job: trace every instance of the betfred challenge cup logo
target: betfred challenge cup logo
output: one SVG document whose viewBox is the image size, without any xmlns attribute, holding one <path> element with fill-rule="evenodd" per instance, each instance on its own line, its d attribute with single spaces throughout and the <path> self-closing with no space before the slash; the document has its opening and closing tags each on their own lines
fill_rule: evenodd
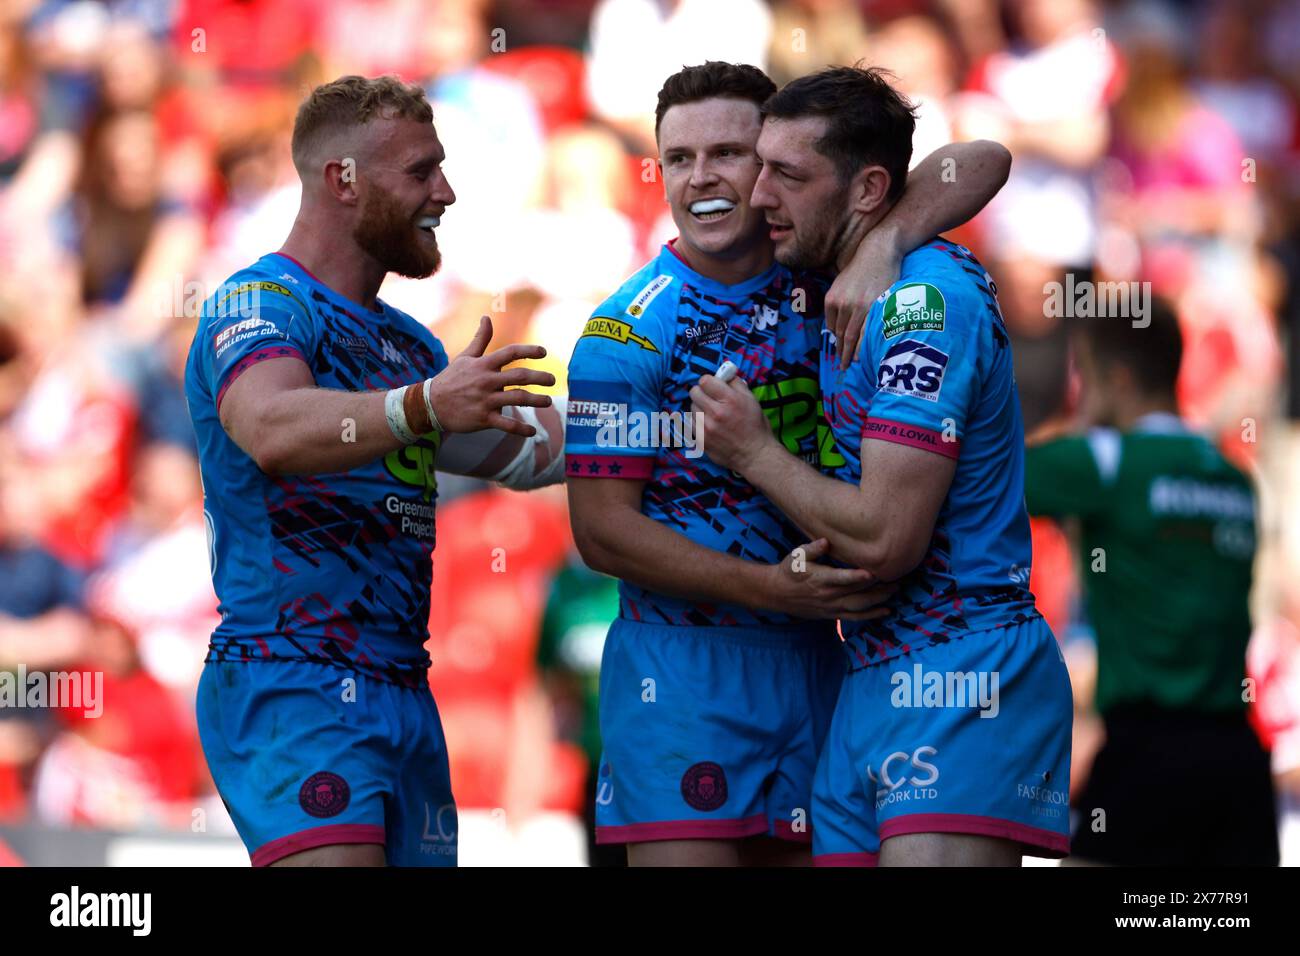
<svg viewBox="0 0 1300 956">
<path fill-rule="evenodd" d="M 322 818 L 336 816 L 348 807 L 350 800 L 350 788 L 343 778 L 331 772 L 321 771 L 310 776 L 302 785 L 299 792 L 299 802 L 304 811 L 315 817 Z"/>
<path fill-rule="evenodd" d="M 687 804 L 698 811 L 707 812 L 715 810 L 722 806 L 727 800 L 727 785 L 724 771 L 718 764 L 711 762 L 700 762 L 688 768 L 681 781 L 681 790 L 683 798 Z"/>
</svg>

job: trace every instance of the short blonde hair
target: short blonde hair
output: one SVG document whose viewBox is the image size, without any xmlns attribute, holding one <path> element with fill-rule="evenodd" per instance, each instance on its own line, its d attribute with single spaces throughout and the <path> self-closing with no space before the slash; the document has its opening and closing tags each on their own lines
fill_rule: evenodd
<svg viewBox="0 0 1300 956">
<path fill-rule="evenodd" d="M 298 108 L 292 136 L 291 150 L 294 163 L 300 173 L 307 173 L 313 148 L 328 134 L 354 126 L 361 126 L 376 118 L 406 118 L 425 123 L 432 123 L 433 113 L 424 91 L 419 85 L 405 83 L 394 74 L 371 78 L 355 75 L 347 75 L 315 88 Z"/>
</svg>

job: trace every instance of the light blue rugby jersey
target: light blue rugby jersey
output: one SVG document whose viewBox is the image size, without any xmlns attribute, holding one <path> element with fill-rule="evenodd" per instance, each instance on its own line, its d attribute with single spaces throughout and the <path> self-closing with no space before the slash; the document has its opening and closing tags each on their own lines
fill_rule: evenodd
<svg viewBox="0 0 1300 956">
<path fill-rule="evenodd" d="M 287 355 L 307 363 L 318 387 L 352 391 L 385 390 L 434 376 L 449 362 L 441 343 L 413 318 L 381 302 L 373 312 L 331 290 L 289 257 L 271 253 L 233 276 L 204 306 L 186 366 L 185 391 L 198 442 L 213 579 L 222 620 L 210 639 L 209 661 L 309 660 L 358 671 L 395 683 L 417 687 L 425 678 L 434 534 L 436 434 L 343 474 L 268 476 L 224 431 L 217 412 L 228 388 L 243 371 L 259 362 Z"/>
<path fill-rule="evenodd" d="M 877 621 L 840 623 L 852 667 L 869 666 L 921 648 L 1020 623 L 1038 615 L 1028 585 L 1031 557 L 1029 523 L 1024 501 L 1024 438 L 1009 341 L 991 277 L 968 249 L 938 238 L 904 257 L 899 278 L 871 307 L 858 356 L 847 371 L 840 372 L 833 335 L 826 329 L 821 354 L 821 383 L 827 414 L 843 464 L 832 473 L 857 485 L 861 480 L 861 442 L 866 437 L 908 445 L 957 460 L 957 468 L 926 555 L 889 602 L 894 614 Z"/>
<path fill-rule="evenodd" d="M 774 431 L 789 451 L 813 463 L 839 464 L 821 408 L 817 377 L 825 281 L 816 276 L 796 274 L 777 264 L 746 282 L 728 286 L 698 274 L 668 245 L 593 312 L 570 360 L 566 458 L 570 477 L 644 479 L 643 513 L 697 543 L 748 560 L 775 564 L 807 538 L 766 498 L 739 476 L 696 453 L 681 414 L 691 412 L 690 389 L 727 359 L 735 363 L 763 407 Z M 700 604 L 650 592 L 624 580 L 620 586 L 621 616 L 639 621 L 681 626 L 789 626 L 792 616 L 720 604 Z M 662 423 L 676 414 L 682 427 L 664 448 Z"/>
</svg>

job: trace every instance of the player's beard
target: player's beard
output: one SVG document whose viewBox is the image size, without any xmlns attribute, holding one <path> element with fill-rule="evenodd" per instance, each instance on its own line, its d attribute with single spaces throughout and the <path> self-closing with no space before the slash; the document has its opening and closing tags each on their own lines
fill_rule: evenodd
<svg viewBox="0 0 1300 956">
<path fill-rule="evenodd" d="M 779 247 L 775 257 L 781 264 L 794 269 L 825 270 L 835 270 L 844 239 L 849 227 L 849 212 L 843 208 L 843 200 L 838 199 L 827 204 L 815 217 L 810 217 L 810 221 L 820 224 L 816 231 L 800 236 L 797 231 L 783 247 Z"/>
<path fill-rule="evenodd" d="M 440 265 L 440 255 L 434 238 L 429 246 L 422 244 L 413 220 L 391 194 L 372 184 L 363 203 L 360 220 L 353 230 L 353 237 L 359 247 L 371 256 L 387 271 L 411 278 L 424 278 L 434 273 Z"/>
</svg>

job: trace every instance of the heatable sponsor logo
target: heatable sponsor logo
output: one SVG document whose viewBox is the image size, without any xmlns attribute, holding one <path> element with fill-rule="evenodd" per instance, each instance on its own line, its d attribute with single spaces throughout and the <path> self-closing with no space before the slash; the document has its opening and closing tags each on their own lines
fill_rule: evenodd
<svg viewBox="0 0 1300 956">
<path fill-rule="evenodd" d="M 886 300 L 882 316 L 883 338 L 888 339 L 900 334 L 922 331 L 943 331 L 945 327 L 945 315 L 946 305 L 943 295 L 937 287 L 926 283 L 917 283 L 900 288 Z"/>
</svg>

